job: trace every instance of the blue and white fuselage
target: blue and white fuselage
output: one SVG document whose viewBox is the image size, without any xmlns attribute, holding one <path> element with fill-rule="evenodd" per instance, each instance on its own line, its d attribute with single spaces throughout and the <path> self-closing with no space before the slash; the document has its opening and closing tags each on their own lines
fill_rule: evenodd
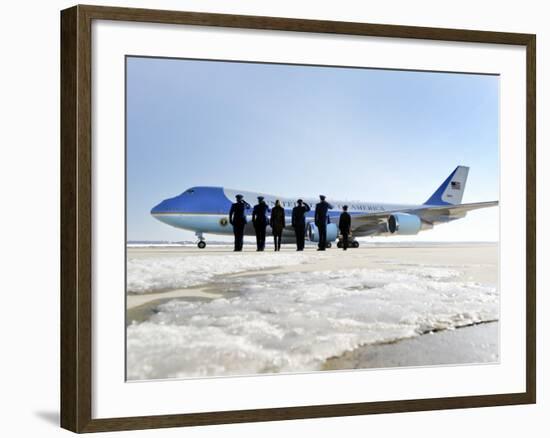
<svg viewBox="0 0 550 438">
<path fill-rule="evenodd" d="M 466 183 L 468 168 L 459 165 L 424 204 L 411 205 L 407 204 L 393 204 L 374 202 L 346 201 L 326 199 L 333 208 L 329 210 L 330 225 L 327 230 L 327 238 L 329 242 L 337 239 L 339 234 L 337 227 L 339 217 L 345 204 L 352 218 L 352 237 L 386 234 L 394 235 L 405 234 L 417 234 L 420 230 L 430 229 L 435 225 L 464 217 L 467 211 L 497 205 L 497 201 L 469 204 L 460 204 Z M 237 194 L 241 194 L 246 202 L 252 206 L 257 203 L 258 196 L 263 196 L 267 204 L 272 208 L 278 199 L 285 210 L 286 226 L 282 239 L 287 242 L 293 240 L 294 232 L 291 226 L 292 209 L 296 206 L 296 198 L 292 198 L 261 193 L 208 186 L 198 186 L 187 189 L 179 195 L 162 201 L 151 210 L 151 215 L 160 221 L 177 228 L 194 231 L 202 243 L 204 233 L 224 235 L 233 235 L 233 230 L 229 222 L 229 210 Z M 311 207 L 311 211 L 306 214 L 307 236 L 310 240 L 316 241 L 314 218 L 314 210 L 318 199 L 310 198 L 301 198 Z M 247 212 L 248 223 L 245 229 L 245 235 L 255 235 L 251 222 L 252 207 Z"/>
<path fill-rule="evenodd" d="M 257 203 L 257 197 L 262 195 L 270 208 L 275 205 L 275 200 L 279 200 L 285 211 L 287 225 L 291 223 L 292 209 L 297 205 L 296 200 L 257 192 L 251 192 L 208 186 L 191 187 L 178 196 L 164 200 L 151 210 L 151 214 L 160 221 L 178 228 L 206 233 L 221 234 L 232 234 L 233 230 L 228 221 L 228 213 L 236 194 L 242 194 L 245 201 L 252 206 Z M 359 202 L 329 201 L 334 208 L 329 211 L 331 222 L 337 222 L 343 205 L 348 205 L 348 212 L 352 215 L 368 213 L 377 213 L 406 208 L 414 208 L 414 206 Z M 306 220 L 313 220 L 315 204 L 320 200 L 303 198 L 305 202 L 313 208 L 306 215 Z M 251 222 L 252 207 L 247 213 L 247 221 Z"/>
</svg>

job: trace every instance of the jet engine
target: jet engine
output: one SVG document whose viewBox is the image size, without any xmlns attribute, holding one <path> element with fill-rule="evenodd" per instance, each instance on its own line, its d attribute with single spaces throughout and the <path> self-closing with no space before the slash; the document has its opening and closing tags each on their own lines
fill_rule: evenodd
<svg viewBox="0 0 550 438">
<path fill-rule="evenodd" d="M 312 222 L 307 223 L 307 236 L 310 241 L 315 242 L 319 242 L 319 231 L 317 226 Z M 327 225 L 326 238 L 327 242 L 332 242 L 336 240 L 338 236 L 338 228 L 335 224 L 331 223 Z"/>
<path fill-rule="evenodd" d="M 416 235 L 422 228 L 422 223 L 421 219 L 417 216 L 412 214 L 402 213 L 395 213 L 390 215 L 388 219 L 388 229 L 391 234 L 400 235 Z"/>
</svg>

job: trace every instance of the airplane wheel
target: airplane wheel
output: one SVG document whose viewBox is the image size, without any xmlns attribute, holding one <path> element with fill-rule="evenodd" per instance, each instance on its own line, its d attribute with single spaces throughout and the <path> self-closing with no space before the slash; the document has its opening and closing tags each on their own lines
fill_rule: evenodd
<svg viewBox="0 0 550 438">
<path fill-rule="evenodd" d="M 354 241 L 352 245 L 354 249 L 355 248 L 359 248 L 359 243 L 358 241 Z"/>
<path fill-rule="evenodd" d="M 204 241 L 199 241 L 197 245 L 199 249 L 204 249 L 206 246 L 206 242 Z"/>
<path fill-rule="evenodd" d="M 326 248 L 331 248 L 332 245 L 329 241 L 326 245 Z"/>
<path fill-rule="evenodd" d="M 337 242 L 337 248 L 341 249 L 343 246 L 342 242 L 338 241 L 340 242 Z"/>
</svg>

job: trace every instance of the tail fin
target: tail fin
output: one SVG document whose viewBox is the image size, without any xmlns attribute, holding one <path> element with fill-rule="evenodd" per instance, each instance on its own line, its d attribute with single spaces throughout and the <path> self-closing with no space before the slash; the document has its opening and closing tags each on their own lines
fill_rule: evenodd
<svg viewBox="0 0 550 438">
<path fill-rule="evenodd" d="M 457 205 L 461 203 L 466 183 L 469 170 L 469 167 L 463 166 L 458 166 L 432 195 L 424 204 L 427 205 Z"/>
</svg>

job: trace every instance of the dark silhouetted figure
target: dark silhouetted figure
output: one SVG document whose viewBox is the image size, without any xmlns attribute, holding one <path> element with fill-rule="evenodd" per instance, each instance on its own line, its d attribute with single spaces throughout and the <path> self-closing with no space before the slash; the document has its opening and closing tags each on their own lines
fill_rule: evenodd
<svg viewBox="0 0 550 438">
<path fill-rule="evenodd" d="M 342 235 L 343 250 L 347 250 L 349 243 L 349 236 L 351 228 L 351 217 L 349 213 L 347 213 L 348 208 L 347 204 L 343 206 L 343 211 L 341 214 L 339 220 L 339 228 Z"/>
<path fill-rule="evenodd" d="M 310 206 L 301 199 L 298 199 L 297 202 L 298 205 L 293 208 L 292 215 L 292 227 L 294 228 L 296 239 L 297 251 L 303 251 L 305 244 L 305 231 L 306 225 L 305 218 L 305 214 L 311 210 Z"/>
<path fill-rule="evenodd" d="M 252 216 L 252 220 L 256 235 L 257 251 L 263 251 L 265 247 L 266 228 L 268 224 L 268 220 L 267 213 L 271 211 L 268 206 L 265 202 L 263 197 L 259 195 L 258 200 L 258 204 L 254 206 Z"/>
<path fill-rule="evenodd" d="M 276 200 L 275 205 L 272 209 L 271 214 L 270 225 L 272 229 L 272 233 L 274 238 L 274 243 L 275 251 L 280 251 L 282 234 L 285 226 L 285 213 L 284 209 L 281 205 L 279 200 Z"/>
<path fill-rule="evenodd" d="M 234 251 L 242 251 L 243 243 L 244 228 L 247 222 L 246 217 L 246 209 L 251 207 L 247 202 L 243 200 L 243 196 L 239 194 L 236 197 L 237 202 L 233 203 L 230 209 L 229 214 L 229 221 L 233 227 L 235 241 L 234 242 Z"/>
<path fill-rule="evenodd" d="M 328 215 L 328 210 L 334 208 L 324 199 L 327 198 L 323 195 L 320 195 L 320 202 L 316 204 L 315 213 L 315 224 L 317 227 L 319 232 L 319 236 L 318 251 L 325 251 L 326 247 L 326 239 L 327 223 L 330 223 L 330 219 Z"/>
</svg>

